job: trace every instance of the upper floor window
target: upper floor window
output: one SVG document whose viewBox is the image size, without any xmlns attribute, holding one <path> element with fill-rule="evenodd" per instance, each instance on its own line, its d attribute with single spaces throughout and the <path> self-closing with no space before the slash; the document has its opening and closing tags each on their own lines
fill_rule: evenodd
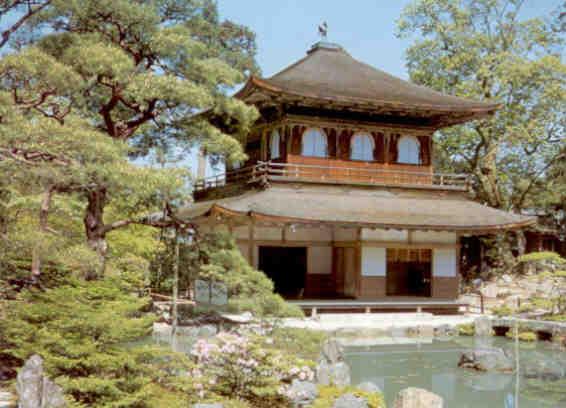
<svg viewBox="0 0 566 408">
<path fill-rule="evenodd" d="M 374 152 L 375 146 L 373 138 L 370 134 L 364 133 L 357 133 L 352 137 L 351 142 L 351 152 L 350 157 L 352 160 L 369 161 L 374 161 Z"/>
<path fill-rule="evenodd" d="M 323 157 L 327 157 L 328 151 L 327 135 L 320 129 L 316 128 L 310 128 L 305 131 L 302 137 L 302 156 Z"/>
<path fill-rule="evenodd" d="M 271 134 L 270 143 L 270 158 L 272 159 L 276 159 L 280 157 L 280 140 L 281 140 L 279 131 L 277 130 L 273 130 Z"/>
<path fill-rule="evenodd" d="M 398 163 L 413 164 L 420 164 L 420 144 L 417 138 L 413 136 L 402 136 L 398 142 Z"/>
</svg>

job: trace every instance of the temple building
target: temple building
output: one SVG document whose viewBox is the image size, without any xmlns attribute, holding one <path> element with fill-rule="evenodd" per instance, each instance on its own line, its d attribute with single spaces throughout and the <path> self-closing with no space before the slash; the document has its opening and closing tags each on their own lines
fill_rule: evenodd
<svg viewBox="0 0 566 408">
<path fill-rule="evenodd" d="M 433 164 L 433 134 L 437 129 L 492 115 L 499 105 L 449 96 L 397 78 L 354 59 L 339 45 L 320 41 L 310 49 L 305 57 L 269 78 L 251 77 L 236 97 L 257 107 L 260 117 L 244 143 L 249 160 L 237 168 L 228 169 L 224 175 L 198 180 L 195 185 L 195 203 L 183 215 L 206 229 L 227 229 L 233 234 L 242 253 L 252 265 L 265 272 L 274 282 L 276 291 L 306 308 L 412 309 L 416 306 L 425 310 L 455 309 L 459 293 L 460 239 L 466 236 L 482 235 L 526 227 L 534 222 L 532 218 L 497 210 L 472 201 L 469 196 L 470 178 L 466 175 L 436 173 Z"/>
</svg>

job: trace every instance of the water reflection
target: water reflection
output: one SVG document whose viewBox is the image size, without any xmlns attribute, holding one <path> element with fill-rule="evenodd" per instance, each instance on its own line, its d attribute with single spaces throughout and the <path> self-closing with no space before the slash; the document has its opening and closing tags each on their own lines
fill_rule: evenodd
<svg viewBox="0 0 566 408">
<path fill-rule="evenodd" d="M 500 338 L 489 337 L 480 339 L 460 338 L 450 341 L 433 341 L 428 343 L 383 345 L 378 347 L 348 349 L 347 359 L 352 368 L 352 379 L 355 384 L 364 381 L 373 381 L 384 391 L 387 404 L 391 405 L 396 395 L 401 389 L 411 386 L 425 388 L 442 396 L 447 407 L 470 408 L 511 408 L 566 407 L 566 379 L 550 381 L 540 379 L 525 381 L 523 369 L 520 374 L 481 373 L 458 368 L 457 364 L 462 351 L 471 348 L 489 349 L 495 347 L 502 347 L 510 356 L 514 356 L 513 342 Z M 556 348 L 550 343 L 541 342 L 535 345 L 521 346 L 520 357 L 522 367 L 530 367 L 533 361 L 543 361 L 544 367 L 555 369 L 556 363 L 566 370 L 566 353 Z"/>
</svg>

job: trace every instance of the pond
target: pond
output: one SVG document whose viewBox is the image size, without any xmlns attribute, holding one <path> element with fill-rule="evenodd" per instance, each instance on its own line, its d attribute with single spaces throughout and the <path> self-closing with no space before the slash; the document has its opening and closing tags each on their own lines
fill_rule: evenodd
<svg viewBox="0 0 566 408">
<path fill-rule="evenodd" d="M 442 396 L 447 407 L 468 408 L 513 408 L 566 407 L 566 380 L 546 380 L 525 378 L 523 368 L 519 376 L 514 374 L 480 373 L 457 367 L 461 351 L 475 347 L 500 347 L 514 355 L 514 342 L 498 337 L 476 340 L 465 336 L 445 341 L 431 340 L 427 343 L 417 342 L 413 339 L 398 339 L 395 344 L 368 347 L 346 348 L 346 361 L 350 364 L 353 384 L 357 384 L 363 381 L 371 381 L 378 385 L 384 392 L 388 406 L 393 406 L 394 397 L 400 390 L 410 386 L 423 388 Z M 545 364 L 562 373 L 566 370 L 566 353 L 550 342 L 538 342 L 534 344 L 521 343 L 519 357 L 520 367 L 527 369 L 534 364 L 538 367 Z"/>
</svg>

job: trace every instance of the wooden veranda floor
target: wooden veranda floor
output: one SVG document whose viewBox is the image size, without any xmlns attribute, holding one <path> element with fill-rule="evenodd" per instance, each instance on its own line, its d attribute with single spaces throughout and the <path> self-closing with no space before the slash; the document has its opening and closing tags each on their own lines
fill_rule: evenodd
<svg viewBox="0 0 566 408">
<path fill-rule="evenodd" d="M 289 303 L 297 305 L 312 316 L 320 312 L 367 312 L 365 313 L 378 312 L 407 311 L 415 312 L 430 312 L 440 314 L 458 313 L 461 307 L 466 307 L 468 304 L 459 300 L 420 298 L 404 298 L 400 297 L 398 298 L 383 300 L 365 300 L 343 299 L 312 299 L 288 300 Z"/>
</svg>

